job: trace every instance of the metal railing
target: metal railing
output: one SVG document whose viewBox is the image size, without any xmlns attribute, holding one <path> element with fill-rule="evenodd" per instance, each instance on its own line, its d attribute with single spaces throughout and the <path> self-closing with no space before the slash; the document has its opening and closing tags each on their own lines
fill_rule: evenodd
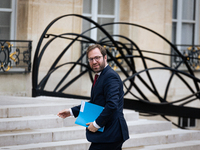
<svg viewBox="0 0 200 150">
<path fill-rule="evenodd" d="M 20 40 L 0 40 L 0 74 L 11 73 L 29 73 L 31 70 L 31 55 L 32 45 L 32 41 Z"/>
<path fill-rule="evenodd" d="M 186 45 L 180 44 L 182 45 L 176 45 L 177 48 L 181 54 L 185 57 L 188 64 L 193 71 L 200 71 L 200 45 Z M 175 68 L 179 69 L 180 70 L 186 71 L 187 69 L 184 63 L 183 64 L 183 59 L 178 56 L 175 51 L 172 51 L 171 64 L 172 67 Z"/>
</svg>

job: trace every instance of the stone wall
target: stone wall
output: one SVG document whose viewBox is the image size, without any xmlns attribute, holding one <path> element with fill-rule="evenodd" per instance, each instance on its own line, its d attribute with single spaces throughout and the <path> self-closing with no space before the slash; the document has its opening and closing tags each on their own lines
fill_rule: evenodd
<svg viewBox="0 0 200 150">
<path fill-rule="evenodd" d="M 48 24 L 53 20 L 58 17 L 62 15 L 69 14 L 82 14 L 82 0 L 18 0 L 17 9 L 17 40 L 32 40 L 32 61 L 33 63 L 33 58 L 37 44 L 42 33 Z M 0 95 L 28 96 L 31 96 L 32 85 L 31 80 L 32 76 L 30 72 L 27 74 L 11 74 L 1 75 L 0 81 L 1 83 L 0 91 Z M 81 20 L 71 17 L 62 20 L 53 26 L 49 31 L 49 33 L 54 33 L 58 34 L 70 32 L 79 33 L 81 32 Z M 44 57 L 40 69 L 41 75 L 48 70 L 47 66 L 52 63 L 52 59 L 57 53 L 59 51 L 68 44 L 66 40 L 63 43 L 63 41 L 55 43 L 50 46 L 50 50 L 48 52 Z M 71 52 L 66 55 L 62 58 L 70 60 L 75 59 L 80 55 L 80 49 L 79 45 L 71 47 Z M 58 45 L 62 48 L 58 48 L 57 44 Z"/>
</svg>

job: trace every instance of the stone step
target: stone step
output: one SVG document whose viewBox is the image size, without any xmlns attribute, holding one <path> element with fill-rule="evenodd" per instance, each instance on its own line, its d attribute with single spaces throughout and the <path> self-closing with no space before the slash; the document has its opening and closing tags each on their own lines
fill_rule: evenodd
<svg viewBox="0 0 200 150">
<path fill-rule="evenodd" d="M 124 143 L 124 147 L 128 148 L 129 147 L 138 147 L 152 145 L 158 145 L 163 144 L 176 143 L 180 142 L 196 140 L 200 140 L 200 131 L 192 130 L 185 130 L 177 129 L 173 129 L 169 131 L 166 131 L 156 132 L 145 134 L 146 133 L 140 134 L 134 134 L 130 135 L 130 139 Z"/>
<path fill-rule="evenodd" d="M 123 109 L 124 116 L 127 122 L 128 121 L 137 121 L 139 118 L 139 113 L 134 111 L 134 110 Z"/>
<path fill-rule="evenodd" d="M 182 141 L 182 143 L 185 143 L 188 148 L 192 148 L 189 146 L 193 146 L 197 147 L 199 145 L 195 144 L 191 144 L 193 140 L 197 141 L 200 140 L 200 132 L 194 131 L 189 130 L 189 131 L 174 129 L 173 130 L 147 134 L 137 134 L 131 135 L 129 140 L 124 143 L 123 148 L 129 150 L 133 149 L 137 149 L 137 147 L 141 147 L 140 148 L 144 146 L 147 150 L 151 146 L 146 146 L 149 145 L 165 145 L 163 144 L 172 145 L 174 143 Z M 52 150 L 56 149 L 79 150 L 84 150 L 88 149 L 89 144 L 86 139 L 78 139 L 76 140 L 57 141 L 55 142 L 43 142 L 32 144 L 17 145 L 11 146 L 6 146 L 0 147 L 0 150 L 6 149 L 15 150 L 24 150 L 22 149 L 30 150 L 41 149 L 46 150 L 44 149 Z"/>
<path fill-rule="evenodd" d="M 77 140 L 62 141 L 56 142 L 49 142 L 33 144 L 21 145 L 16 146 L 12 146 L 0 147 L 0 150 L 6 150 L 4 149 L 15 150 L 36 150 L 40 149 L 45 150 L 58 150 L 56 149 L 63 150 L 87 150 L 89 147 L 90 143 L 85 139 L 79 139 Z"/>
<path fill-rule="evenodd" d="M 165 121 L 148 120 L 146 119 L 140 119 L 136 121 L 128 121 L 127 123 L 129 130 L 129 134 L 133 134 L 148 133 L 153 132 L 166 131 L 171 130 L 172 126 L 171 122 Z"/>
<path fill-rule="evenodd" d="M 36 98 L 30 97 L 21 97 L 5 96 L 0 96 L 0 106 L 16 106 L 26 104 L 24 105 L 29 104 L 29 105 L 36 104 L 43 104 L 60 103 L 75 103 L 80 104 L 82 100 L 75 99 L 71 98 L 64 98 L 48 97 L 43 96 L 39 97 L 34 97 Z"/>
<path fill-rule="evenodd" d="M 0 137 L 0 142 L 1 140 L 0 146 L 6 146 L 22 144 L 28 144 L 40 142 L 48 142 L 63 141 L 79 139 L 85 139 L 85 128 L 81 126 L 74 126 L 70 127 L 53 128 L 45 129 L 37 129 L 33 130 L 17 131 L 5 132 L 1 132 Z M 139 121 L 131 121 L 127 122 L 127 123 L 129 127 L 129 133 L 132 134 L 155 132 L 161 131 L 170 130 L 171 125 L 169 122 L 159 121 L 137 120 Z"/>
<path fill-rule="evenodd" d="M 57 114 L 57 112 L 65 108 L 68 108 L 77 105 L 81 103 L 81 100 L 64 98 L 44 97 L 30 98 L 32 97 L 14 97 L 4 96 L 0 96 L 0 118 L 9 118 L 13 117 L 30 116 L 42 115 L 51 114 Z"/>
<path fill-rule="evenodd" d="M 66 141 L 80 139 L 86 139 L 85 134 L 85 128 L 81 126 L 74 126 L 72 127 L 53 128 L 45 129 L 41 129 L 29 130 L 19 131 L 5 132 L 1 132 L 0 135 L 0 146 L 7 146 L 18 145 L 31 144 L 45 142 L 49 142 Z"/>
<path fill-rule="evenodd" d="M 0 106 L 0 118 L 10 118 L 19 117 L 32 116 L 47 115 L 52 114 L 56 115 L 59 111 L 68 108 L 72 108 L 70 107 L 76 106 L 80 104 L 80 100 L 78 101 L 74 101 L 70 100 L 69 102 L 68 100 L 64 103 L 60 103 L 62 102 L 57 103 L 53 102 L 54 103 L 36 104 L 20 104 L 16 106 L 17 105 L 8 105 Z M 139 113 L 132 110 L 128 110 L 124 109 L 124 113 L 126 120 L 138 120 L 139 118 Z"/>
<path fill-rule="evenodd" d="M 200 140 L 195 140 L 193 141 L 188 141 L 176 143 L 166 144 L 159 145 L 153 146 L 146 146 L 143 148 L 139 150 L 200 150 Z"/>
<path fill-rule="evenodd" d="M 53 115 L 47 115 L 43 116 L 31 116 L 16 118 L 6 118 L 0 119 L 0 131 L 9 131 L 26 130 L 37 129 L 52 128 L 56 128 L 66 126 L 70 126 L 74 125 L 75 119 L 74 117 L 69 117 L 68 119 L 64 119 L 57 117 L 59 116 Z"/>
<path fill-rule="evenodd" d="M 70 126 L 74 125 L 75 119 L 74 117 L 70 117 L 66 119 L 63 119 L 57 116 L 57 115 L 41 115 L 39 116 L 29 116 L 14 118 L 1 118 L 0 121 L 0 131 L 8 131 L 19 130 L 34 129 L 53 128 L 66 126 Z M 126 110 L 124 110 L 124 115 L 127 121 L 136 120 L 138 119 L 138 113 L 134 111 Z M 57 111 L 56 111 L 56 114 L 59 112 Z"/>
<path fill-rule="evenodd" d="M 4 97 L 0 96 L 0 149 L 13 149 L 17 150 L 24 149 L 44 149 L 51 150 L 60 149 L 79 150 L 83 149 L 84 150 L 88 149 L 89 145 L 85 137 L 85 128 L 74 124 L 76 118 L 72 117 L 66 119 L 62 119 L 55 115 L 61 110 L 80 104 L 82 100 L 62 98 L 42 97 L 33 98 L 21 97 Z M 200 142 L 200 131 L 173 129 L 171 131 L 171 123 L 164 121 L 156 121 L 141 119 L 140 120 L 137 112 L 130 110 L 124 110 L 124 114 L 128 124 L 129 128 L 130 135 L 130 139 L 124 143 L 123 150 L 142 149 L 155 149 L 161 146 L 166 149 L 183 150 L 186 146 L 187 149 L 199 149 L 199 144 L 195 144 Z M 185 146 L 179 147 L 184 143 Z"/>
<path fill-rule="evenodd" d="M 12 118 L 17 117 L 32 116 L 43 115 L 56 114 L 61 110 L 68 108 L 72 108 L 70 107 L 77 105 L 77 103 L 71 103 L 67 102 L 65 103 L 59 103 L 41 104 L 24 104 L 15 106 L 15 105 L 10 106 L 6 105 L 7 106 L 1 106 L 0 108 L 0 112 L 3 112 L 0 114 L 0 118 Z"/>
</svg>

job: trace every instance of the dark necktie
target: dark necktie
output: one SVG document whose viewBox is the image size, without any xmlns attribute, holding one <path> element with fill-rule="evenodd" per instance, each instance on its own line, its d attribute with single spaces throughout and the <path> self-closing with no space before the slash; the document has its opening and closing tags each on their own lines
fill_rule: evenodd
<svg viewBox="0 0 200 150">
<path fill-rule="evenodd" d="M 93 86 L 93 88 L 95 84 L 99 75 L 97 74 L 96 74 L 94 79 Z"/>
</svg>

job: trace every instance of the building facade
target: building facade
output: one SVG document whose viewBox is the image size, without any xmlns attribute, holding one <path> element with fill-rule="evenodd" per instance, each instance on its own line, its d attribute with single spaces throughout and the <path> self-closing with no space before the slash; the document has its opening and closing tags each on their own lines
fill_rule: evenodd
<svg viewBox="0 0 200 150">
<path fill-rule="evenodd" d="M 57 17 L 68 14 L 79 14 L 87 17 L 101 24 L 112 22 L 125 22 L 132 23 L 146 27 L 158 33 L 177 46 L 179 50 L 187 55 L 190 47 L 196 45 L 197 49 L 200 44 L 199 34 L 200 36 L 200 21 L 199 19 L 200 13 L 199 9 L 200 5 L 199 0 L 139 0 L 56 0 L 0 0 L 0 40 L 27 40 L 32 41 L 31 50 L 31 63 L 33 63 L 34 53 L 41 35 L 49 23 Z M 105 29 L 112 35 L 122 35 L 127 37 L 136 43 L 144 51 L 149 51 L 143 56 L 154 58 L 170 66 L 177 65 L 180 60 L 164 55 L 156 55 L 150 52 L 173 54 L 169 45 L 159 37 L 149 31 L 130 25 L 115 25 L 113 26 L 106 26 Z M 27 72 L 21 71 L 8 71 L 5 73 L 1 68 L 0 77 L 0 95 L 25 96 L 32 96 L 32 70 Z M 49 34 L 54 33 L 58 34 L 67 33 L 80 33 L 91 27 L 95 26 L 86 21 L 76 17 L 69 17 L 60 20 L 53 25 L 48 32 Z M 45 54 L 41 62 L 39 80 L 45 75 L 55 58 L 70 42 L 63 39 L 52 44 L 49 50 Z M 191 92 L 179 79 L 173 79 L 168 95 L 169 102 L 191 94 Z M 78 93 L 84 95 L 90 95 L 91 82 L 86 74 L 76 83 L 71 86 L 66 92 L 74 94 Z M 67 61 L 75 61 L 81 56 L 81 44 L 74 44 L 70 49 L 63 57 L 60 63 Z M 156 78 L 155 82 L 161 93 L 166 89 L 162 85 L 166 85 L 166 79 L 170 76 L 170 72 L 155 71 L 151 74 Z M 52 86 L 59 82 L 68 67 L 65 67 L 57 71 L 49 80 L 46 89 L 51 90 Z M 86 33 L 87 36 L 97 41 L 105 36 L 97 29 Z M 199 79 L 199 62 L 191 61 L 195 76 Z M 142 62 L 136 59 L 135 62 L 137 72 L 144 69 Z M 81 71 L 79 67 L 70 75 L 68 80 L 72 79 L 74 74 Z M 199 100 L 190 104 L 191 106 L 200 107 Z M 139 81 L 138 84 L 144 92 L 149 92 Z M 149 60 L 148 65 L 149 68 L 158 66 Z M 149 98 L 156 101 L 156 98 L 149 93 Z M 126 43 L 126 39 L 118 38 L 119 41 Z M 126 78 L 118 71 L 122 79 Z M 192 82 L 191 79 L 185 79 L 190 83 Z M 198 57 L 198 53 L 194 53 L 195 57 Z M 133 88 L 132 92 L 138 94 Z M 181 66 L 184 71 L 186 66 Z M 137 55 L 137 52 L 133 52 L 133 55 Z M 132 98 L 129 93 L 127 97 Z M 195 128 L 199 128 L 197 124 Z M 143 76 L 144 80 L 147 77 Z M 191 84 L 192 88 L 195 86 Z"/>
</svg>

